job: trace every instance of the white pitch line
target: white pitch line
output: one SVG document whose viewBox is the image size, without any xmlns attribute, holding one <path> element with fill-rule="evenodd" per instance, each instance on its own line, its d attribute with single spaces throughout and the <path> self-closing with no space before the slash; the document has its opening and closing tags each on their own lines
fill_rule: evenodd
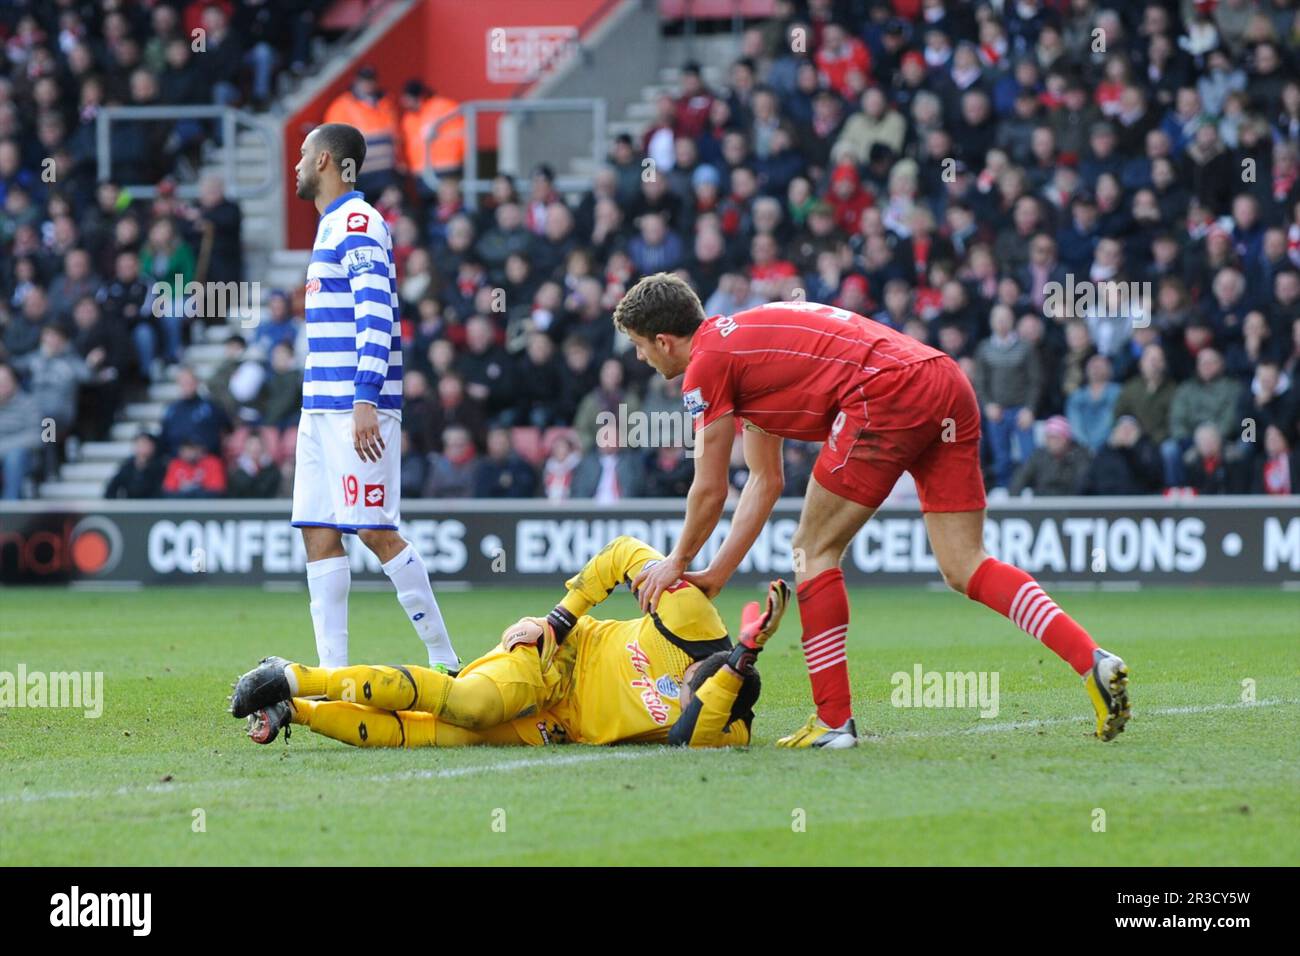
<svg viewBox="0 0 1300 956">
<path fill-rule="evenodd" d="M 369 782 L 381 783 L 407 780 L 446 779 L 487 773 L 510 772 L 538 767 L 545 768 L 615 760 L 636 760 L 661 755 L 668 749 L 659 747 L 634 750 L 610 750 L 548 758 L 527 758 L 499 763 L 437 769 L 415 769 L 375 775 L 365 778 Z M 0 795 L 0 804 L 41 802 L 47 800 L 86 799 L 145 794 L 168 794 L 191 788 L 205 788 L 209 790 L 228 790 L 250 785 L 268 784 L 273 781 L 240 778 L 236 780 L 174 783 L 153 783 L 141 786 L 123 786 L 111 791 L 29 791 Z M 921 739 L 1016 731 L 1083 722 L 1083 717 L 1063 717 L 976 725 L 972 727 L 933 731 L 903 731 L 863 737 L 864 742 L 878 744 L 900 739 Z M 1195 714 L 1300 704 L 1300 700 L 1273 698 L 1250 703 L 1237 702 L 1225 704 L 1179 706 L 1134 713 L 1135 718 Z"/>
<path fill-rule="evenodd" d="M 897 739 L 923 739 L 1005 732 L 1085 722 L 1085 717 L 1059 717 L 1010 722 L 979 724 L 968 727 L 933 731 L 904 731 L 866 736 L 863 741 L 874 743 L 884 743 Z M 1250 703 L 1242 702 L 1207 705 L 1189 705 L 1144 711 L 1134 710 L 1132 720 L 1152 717 L 1210 713 L 1219 711 L 1244 710 L 1281 705 L 1300 704 L 1300 700 L 1273 698 Z"/>
<path fill-rule="evenodd" d="M 538 767 L 552 767 L 613 760 L 633 760 L 653 756 L 661 750 L 644 749 L 639 751 L 609 750 L 547 758 L 528 758 L 497 763 L 438 769 L 431 768 L 399 771 L 363 778 L 368 782 L 384 783 L 406 780 L 441 779 L 500 772 L 511 772 Z M 97 790 L 25 791 L 15 794 L 0 795 L 0 804 L 40 802 L 46 800 L 75 799 L 95 799 L 142 794 L 169 794 L 195 787 L 223 791 L 272 781 L 240 778 L 235 780 L 153 783 L 140 786 L 123 786 L 111 791 Z"/>
</svg>

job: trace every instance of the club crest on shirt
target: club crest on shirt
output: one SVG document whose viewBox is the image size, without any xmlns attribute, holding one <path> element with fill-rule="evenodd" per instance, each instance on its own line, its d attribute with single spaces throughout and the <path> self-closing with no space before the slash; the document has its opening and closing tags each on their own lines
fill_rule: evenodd
<svg viewBox="0 0 1300 956">
<path fill-rule="evenodd" d="M 703 414 L 708 408 L 709 404 L 702 396 L 702 389 L 696 388 L 683 393 L 683 402 L 688 413 L 692 418 L 696 418 Z"/>
<path fill-rule="evenodd" d="M 357 276 L 370 271 L 373 259 L 373 250 L 369 248 L 355 248 L 347 252 L 342 259 L 350 276 Z"/>
<path fill-rule="evenodd" d="M 679 698 L 680 684 L 669 675 L 665 675 L 658 678 L 655 685 L 657 690 L 663 697 L 670 698 Z"/>
</svg>

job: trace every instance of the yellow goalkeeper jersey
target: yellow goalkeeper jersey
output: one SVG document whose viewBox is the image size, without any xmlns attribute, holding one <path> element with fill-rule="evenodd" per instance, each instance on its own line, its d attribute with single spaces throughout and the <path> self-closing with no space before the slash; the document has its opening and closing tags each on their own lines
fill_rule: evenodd
<svg viewBox="0 0 1300 956">
<path fill-rule="evenodd" d="M 696 587 L 682 583 L 662 596 L 656 613 L 631 620 L 596 620 L 587 611 L 610 595 L 620 583 L 628 584 L 650 562 L 663 559 L 661 554 L 632 537 L 616 538 L 565 585 L 569 592 L 560 604 L 577 619 L 558 657 L 572 661 L 572 676 L 567 693 L 549 709 L 565 727 L 571 741 L 592 744 L 623 742 L 665 742 L 682 713 L 680 694 L 684 673 L 693 661 L 730 646 L 727 630 L 713 604 Z M 692 726 L 678 729 L 682 742 L 697 747 L 746 745 L 750 731 L 743 721 L 729 722 L 730 712 L 742 683 L 740 677 L 720 669 L 698 691 L 701 706 Z"/>
</svg>

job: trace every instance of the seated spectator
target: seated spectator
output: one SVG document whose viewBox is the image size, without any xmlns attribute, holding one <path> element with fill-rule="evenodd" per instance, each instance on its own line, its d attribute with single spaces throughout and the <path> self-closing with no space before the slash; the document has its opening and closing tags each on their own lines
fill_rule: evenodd
<svg viewBox="0 0 1300 956">
<path fill-rule="evenodd" d="M 293 346 L 290 342 L 279 342 L 271 349 L 271 369 L 261 389 L 259 409 L 262 425 L 262 437 L 266 448 L 274 460 L 282 462 L 289 457 L 291 440 L 296 434 L 301 412 L 303 373 L 297 366 Z"/>
<path fill-rule="evenodd" d="M 181 440 L 178 453 L 168 464 L 163 482 L 162 491 L 164 497 L 175 498 L 210 498 L 223 496 L 227 487 L 226 474 L 219 457 L 208 450 L 202 441 L 195 437 L 186 437 Z"/>
<path fill-rule="evenodd" d="M 645 476 L 640 455 L 634 451 L 612 447 L 608 448 L 593 448 L 584 455 L 573 476 L 571 497 L 578 499 L 591 499 L 598 505 L 611 505 L 623 500 L 642 496 Z"/>
<path fill-rule="evenodd" d="M 528 335 L 525 351 L 519 358 L 517 368 L 516 404 L 513 410 L 512 423 L 545 429 L 552 426 L 566 424 L 571 420 L 564 415 L 563 402 L 564 371 L 552 338 L 544 332 L 534 331 Z"/>
<path fill-rule="evenodd" d="M 449 427 L 455 425 L 463 427 L 469 435 L 476 450 L 486 445 L 487 417 L 481 402 L 467 395 L 465 381 L 457 372 L 450 371 L 439 378 L 437 386 L 437 400 L 429 407 L 427 442 L 434 451 L 442 451 L 442 436 Z"/>
<path fill-rule="evenodd" d="M 125 460 L 106 488 L 105 497 L 109 499 L 142 499 L 161 497 L 166 467 L 163 457 L 159 454 L 158 439 L 148 432 L 140 432 L 133 441 L 133 455 Z"/>
<path fill-rule="evenodd" d="M 691 486 L 694 475 L 694 460 L 683 447 L 666 446 L 652 450 L 647 460 L 643 493 L 648 497 L 656 497 L 680 499 L 685 497 Z"/>
<path fill-rule="evenodd" d="M 1168 438 L 1171 406 L 1176 387 L 1168 376 L 1164 350 L 1159 344 L 1153 343 L 1143 348 L 1138 366 L 1138 374 L 1129 379 L 1122 387 L 1114 411 L 1117 418 L 1128 415 L 1136 418 L 1144 435 L 1158 446 Z"/>
<path fill-rule="evenodd" d="M 508 427 L 494 427 L 489 430 L 487 436 L 487 454 L 477 462 L 474 477 L 474 498 L 533 498 L 536 492 L 537 476 L 531 465 L 514 452 L 511 445 L 511 434 Z"/>
<path fill-rule="evenodd" d="M 785 484 L 782 492 L 783 496 L 801 498 L 805 495 L 819 449 L 817 444 L 787 440 L 783 444 L 783 453 Z"/>
<path fill-rule="evenodd" d="M 1138 418 L 1130 415 L 1118 417 L 1105 446 L 1097 451 L 1085 475 L 1080 492 L 1089 495 L 1134 495 L 1158 493 L 1162 488 L 1163 466 L 1157 446 L 1143 434 Z"/>
<path fill-rule="evenodd" d="M 282 291 L 276 290 L 269 295 L 267 318 L 259 322 L 249 349 L 256 355 L 269 357 L 278 344 L 287 343 L 293 351 L 300 333 L 300 324 L 294 317 L 288 295 Z"/>
<path fill-rule="evenodd" d="M 1075 439 L 1090 451 L 1095 451 L 1102 447 L 1108 437 L 1114 421 L 1114 410 L 1121 388 L 1111 380 L 1111 362 L 1105 355 L 1097 354 L 1090 358 L 1086 367 L 1087 383 L 1070 396 L 1066 403 L 1066 413 Z"/>
<path fill-rule="evenodd" d="M 405 499 L 418 498 L 423 494 L 428 477 L 430 465 L 430 453 L 418 453 L 413 446 L 411 432 L 404 429 L 401 433 L 401 474 L 400 478 L 402 494 Z"/>
<path fill-rule="evenodd" d="M 585 453 L 597 447 L 609 448 L 618 446 L 622 438 L 619 432 L 622 424 L 634 421 L 641 408 L 639 399 L 624 387 L 625 368 L 619 359 L 610 358 L 601 363 L 598 388 L 586 396 L 579 406 L 573 423 Z"/>
<path fill-rule="evenodd" d="M 1195 428 L 1192 445 L 1183 456 L 1185 486 L 1202 495 L 1226 494 L 1235 491 L 1234 470 L 1225 457 L 1223 436 L 1215 422 L 1203 422 Z"/>
<path fill-rule="evenodd" d="M 705 311 L 707 315 L 728 315 L 764 304 L 768 301 L 754 289 L 748 275 L 740 272 L 731 272 L 721 276 L 716 290 L 705 303 Z"/>
<path fill-rule="evenodd" d="M 975 353 L 976 373 L 976 389 L 984 414 L 984 437 L 992 453 L 996 486 L 1007 487 L 1013 472 L 1012 442 L 1016 447 L 1015 459 L 1024 462 L 1033 452 L 1033 413 L 1040 396 L 1039 367 L 1029 346 L 1019 339 L 1014 329 L 1014 314 L 1008 306 L 998 305 L 990 313 L 991 336 L 978 346 Z"/>
<path fill-rule="evenodd" d="M 23 496 L 25 482 L 31 472 L 36 451 L 41 445 L 41 415 L 38 403 L 34 397 L 20 388 L 16 374 L 9 364 L 0 363 L 0 500 L 17 500 Z"/>
<path fill-rule="evenodd" d="M 195 441 L 206 450 L 215 454 L 220 452 L 222 435 L 229 427 L 229 421 L 219 406 L 199 394 L 199 381 L 193 370 L 187 367 L 182 367 L 175 378 L 181 396 L 167 408 L 162 422 L 161 437 L 162 450 L 166 454 L 176 454 L 186 440 Z"/>
<path fill-rule="evenodd" d="M 1292 382 L 1281 370 L 1277 362 L 1272 360 L 1259 363 L 1248 389 L 1243 392 L 1239 419 L 1243 432 L 1241 437 L 1242 451 L 1248 458 L 1252 458 L 1268 427 L 1276 425 L 1289 440 L 1293 441 L 1300 427 L 1300 401 Z"/>
<path fill-rule="evenodd" d="M 1195 377 L 1180 384 L 1175 392 L 1170 411 L 1170 436 L 1161 447 L 1166 469 L 1165 484 L 1170 487 L 1184 485 L 1183 457 L 1191 446 L 1195 429 L 1203 422 L 1211 422 L 1218 426 L 1221 440 L 1237 440 L 1239 424 L 1236 416 L 1242 389 L 1240 383 L 1224 375 L 1224 363 L 1218 351 L 1206 346 L 1195 355 Z"/>
<path fill-rule="evenodd" d="M 1276 425 L 1268 425 L 1264 435 L 1264 450 L 1255 463 L 1251 492 L 1257 494 L 1284 495 L 1300 494 L 1300 448 L 1294 447 L 1284 431 Z"/>
<path fill-rule="evenodd" d="M 1018 470 L 1009 489 L 1011 495 L 1019 495 L 1027 490 L 1036 496 L 1077 494 L 1089 466 L 1090 456 L 1087 450 L 1074 442 L 1069 421 L 1061 416 L 1052 416 L 1044 425 L 1044 446 L 1036 450 Z"/>
<path fill-rule="evenodd" d="M 581 454 L 576 443 L 564 434 L 559 434 L 552 441 L 542 466 L 542 489 L 544 497 L 552 501 L 563 501 L 571 498 L 573 477 L 581 458 Z"/>
<path fill-rule="evenodd" d="M 247 438 L 240 453 L 229 470 L 228 483 L 229 496 L 233 498 L 270 498 L 278 496 L 281 485 L 281 474 L 259 435 L 251 434 Z"/>
<path fill-rule="evenodd" d="M 475 447 L 468 430 L 463 425 L 453 425 L 446 428 L 442 434 L 440 443 L 443 451 L 431 453 L 429 473 L 424 492 L 424 497 L 437 498 L 470 498 L 474 489 L 474 477 L 477 460 Z"/>
<path fill-rule="evenodd" d="M 233 334 L 225 339 L 223 360 L 207 381 L 207 390 L 213 402 L 218 405 L 228 421 L 235 423 L 255 421 L 259 414 L 252 407 L 259 397 L 265 378 L 265 369 L 260 362 L 251 361 L 243 335 Z"/>
<path fill-rule="evenodd" d="M 455 368 L 462 378 L 467 396 L 481 404 L 486 414 L 491 418 L 514 404 L 514 384 L 510 373 L 513 363 L 509 355 L 496 341 L 496 333 L 491 320 L 482 315 L 474 315 L 465 323 L 466 346 L 456 359 Z"/>
</svg>

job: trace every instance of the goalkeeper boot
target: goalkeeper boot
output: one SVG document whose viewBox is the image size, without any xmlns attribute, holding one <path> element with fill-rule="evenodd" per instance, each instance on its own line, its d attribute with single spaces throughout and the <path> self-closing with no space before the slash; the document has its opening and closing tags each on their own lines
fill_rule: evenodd
<svg viewBox="0 0 1300 956">
<path fill-rule="evenodd" d="M 293 696 L 284 669 L 291 663 L 283 658 L 272 656 L 263 659 L 259 666 L 241 676 L 235 684 L 231 698 L 230 712 L 237 718 L 247 717 L 255 711 L 289 699 Z"/>
<path fill-rule="evenodd" d="M 291 733 L 292 704 L 287 700 L 283 700 L 267 707 L 256 711 L 247 716 L 247 735 L 254 743 L 265 745 L 275 740 L 281 728 L 284 729 L 286 743 Z"/>
<path fill-rule="evenodd" d="M 1128 669 L 1122 659 L 1098 648 L 1094 653 L 1093 666 L 1084 677 L 1084 685 L 1096 713 L 1097 722 L 1095 736 L 1103 741 L 1110 741 L 1123 731 L 1131 715 L 1127 688 L 1128 682 Z"/>
<path fill-rule="evenodd" d="M 775 746 L 786 748 L 809 748 L 844 749 L 856 746 L 858 741 L 854 719 L 850 718 L 839 728 L 831 728 L 824 723 L 814 714 L 803 727 L 794 733 L 778 740 Z"/>
</svg>

